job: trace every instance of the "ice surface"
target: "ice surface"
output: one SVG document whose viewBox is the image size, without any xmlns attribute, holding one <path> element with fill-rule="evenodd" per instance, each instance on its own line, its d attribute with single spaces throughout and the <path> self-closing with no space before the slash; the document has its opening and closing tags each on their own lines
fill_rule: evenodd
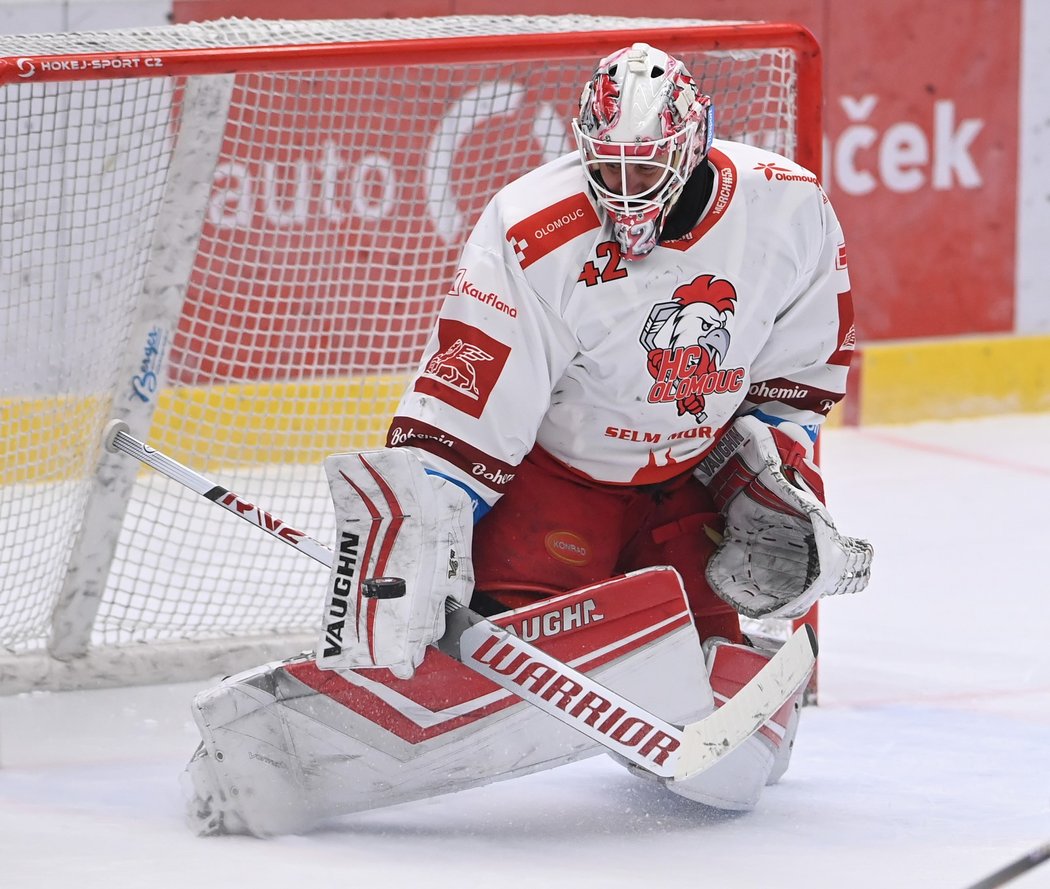
<svg viewBox="0 0 1050 889">
<path fill-rule="evenodd" d="M 240 837 L 197 839 L 183 827 L 178 776 L 197 739 L 187 708 L 196 685 L 0 697 L 0 888 L 189 889 L 323 886 L 434 889 L 441 887 L 696 887 L 700 889 L 869 889 L 961 889 L 1050 838 L 1050 421 L 1048 414 L 909 426 L 828 430 L 822 441 L 830 508 L 845 532 L 869 537 L 877 546 L 873 582 L 861 596 L 824 602 L 821 614 L 821 706 L 804 711 L 792 768 L 780 785 L 768 789 L 755 813 L 718 817 L 630 776 L 605 757 L 465 793 L 340 819 L 321 832 L 263 841 Z M 1049 862 L 1010 884 L 1010 889 L 1050 887 Z"/>
</svg>

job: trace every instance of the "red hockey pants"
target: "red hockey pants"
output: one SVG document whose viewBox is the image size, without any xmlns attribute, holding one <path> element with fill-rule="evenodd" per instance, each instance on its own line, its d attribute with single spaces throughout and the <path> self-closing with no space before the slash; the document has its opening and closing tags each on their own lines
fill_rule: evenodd
<svg viewBox="0 0 1050 889">
<path fill-rule="evenodd" d="M 521 464 L 502 498 L 475 528 L 473 556 L 477 590 L 510 608 L 607 579 L 614 575 L 657 565 L 670 565 L 680 573 L 701 638 L 718 635 L 735 642 L 742 641 L 737 613 L 712 592 L 703 571 L 714 550 L 724 523 L 706 490 L 689 472 L 663 484 L 643 486 L 603 484 L 579 476 L 539 448 L 534 448 Z"/>
</svg>

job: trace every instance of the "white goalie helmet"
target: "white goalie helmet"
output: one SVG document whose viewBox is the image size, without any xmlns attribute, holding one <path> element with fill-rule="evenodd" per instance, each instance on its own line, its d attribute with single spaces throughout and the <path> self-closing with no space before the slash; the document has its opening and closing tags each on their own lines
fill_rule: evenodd
<svg viewBox="0 0 1050 889">
<path fill-rule="evenodd" d="M 598 201 L 612 217 L 616 237 L 626 259 L 642 258 L 654 249 L 667 217 L 692 172 L 708 153 L 713 135 L 713 110 L 710 98 L 700 92 L 684 64 L 660 50 L 638 42 L 601 60 L 582 92 L 578 117 L 571 122 L 583 165 Z"/>
</svg>

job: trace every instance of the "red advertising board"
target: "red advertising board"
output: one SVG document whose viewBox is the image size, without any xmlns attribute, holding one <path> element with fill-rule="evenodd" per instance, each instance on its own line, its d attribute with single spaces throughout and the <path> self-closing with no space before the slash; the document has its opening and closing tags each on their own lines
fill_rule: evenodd
<svg viewBox="0 0 1050 889">
<path fill-rule="evenodd" d="M 819 0 L 703 0 L 687 9 L 690 16 L 715 19 L 757 19 L 800 22 L 816 34 L 824 51 L 826 111 L 825 167 L 820 173 L 841 218 L 849 244 L 858 333 L 861 341 L 1012 331 L 1014 312 L 1021 0 L 963 0 L 948 4 L 916 4 L 911 0 L 882 0 L 877 4 L 830 3 Z M 506 13 L 498 0 L 417 0 L 394 8 L 333 0 L 311 0 L 293 10 L 274 0 L 174 0 L 175 21 L 236 16 L 287 18 L 406 16 Z M 606 15 L 681 17 L 685 12 L 679 2 L 653 0 L 641 11 L 635 2 L 580 0 L 572 12 Z M 513 10 L 517 13 L 558 13 L 551 3 L 535 2 Z"/>
<path fill-rule="evenodd" d="M 915 4 L 899 0 L 886 0 L 878 4 L 853 4 L 848 15 L 832 9 L 822 41 L 826 62 L 828 147 L 824 178 L 847 231 L 860 334 L 866 340 L 1010 331 L 1013 323 L 1017 181 L 1020 12 L 1018 0 L 994 3 Z"/>
</svg>

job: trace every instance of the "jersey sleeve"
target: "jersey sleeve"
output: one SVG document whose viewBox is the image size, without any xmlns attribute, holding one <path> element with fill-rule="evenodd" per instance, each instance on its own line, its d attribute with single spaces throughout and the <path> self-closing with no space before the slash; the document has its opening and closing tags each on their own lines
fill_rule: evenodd
<svg viewBox="0 0 1050 889">
<path fill-rule="evenodd" d="M 553 305 L 566 285 L 560 281 L 529 281 L 521 269 L 505 220 L 507 213 L 498 196 L 488 206 L 470 236 L 418 368 L 400 402 L 388 432 L 387 445 L 413 448 L 429 472 L 444 476 L 466 490 L 474 502 L 476 520 L 492 506 L 515 475 L 515 468 L 534 445 L 538 429 L 550 403 L 552 387 L 577 351 L 577 345 Z"/>
<path fill-rule="evenodd" d="M 791 288 L 774 322 L 771 333 L 752 365 L 749 392 L 736 414 L 752 414 L 794 437 L 811 453 L 819 428 L 831 409 L 845 396 L 848 373 L 856 341 L 852 298 L 847 267 L 845 240 L 833 207 L 822 190 L 817 190 L 813 201 L 800 212 L 797 229 L 801 238 L 799 279 L 795 287 Z"/>
</svg>

